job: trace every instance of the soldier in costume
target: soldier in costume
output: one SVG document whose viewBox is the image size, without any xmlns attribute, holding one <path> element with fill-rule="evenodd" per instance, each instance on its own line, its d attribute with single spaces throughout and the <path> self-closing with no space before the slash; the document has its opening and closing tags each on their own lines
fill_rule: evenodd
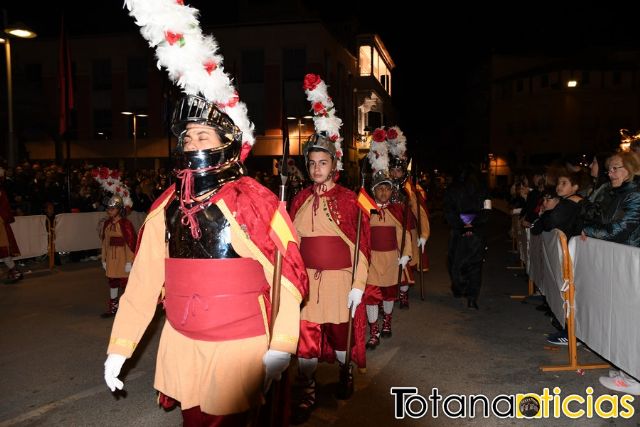
<svg viewBox="0 0 640 427">
<path fill-rule="evenodd" d="M 425 194 L 419 184 L 412 182 L 408 172 L 408 160 L 406 152 L 406 138 L 398 126 L 386 129 L 387 143 L 389 154 L 389 171 L 398 191 L 393 199 L 400 203 L 409 204 L 410 210 L 408 217 L 407 226 L 411 235 L 411 241 L 412 257 L 409 265 L 410 278 L 408 284 L 401 285 L 400 294 L 400 309 L 409 309 L 409 284 L 413 284 L 415 273 L 419 273 L 420 257 L 422 257 L 422 265 L 423 271 L 428 271 L 429 262 L 425 247 L 430 234 L 430 226 Z M 420 235 L 418 235 L 418 205 L 420 209 Z"/>
<path fill-rule="evenodd" d="M 10 224 L 15 221 L 7 194 L 4 188 L 0 185 L 0 259 L 8 268 L 7 278 L 5 284 L 15 283 L 23 278 L 23 274 L 17 268 L 12 258 L 20 256 L 20 252 L 12 230 Z"/>
<path fill-rule="evenodd" d="M 377 129 L 374 133 L 367 159 L 371 165 L 372 175 L 371 189 L 377 206 L 376 212 L 372 214 L 370 219 L 371 235 L 371 255 L 366 288 L 363 301 L 366 306 L 367 316 L 370 328 L 370 337 L 366 345 L 370 349 L 374 349 L 380 344 L 380 336 L 388 337 L 392 335 L 391 325 L 393 306 L 398 294 L 398 272 L 401 267 L 403 271 L 401 280 L 407 281 L 408 275 L 405 269 L 412 253 L 410 241 L 411 237 L 406 226 L 403 227 L 404 215 L 404 209 L 400 204 L 391 202 L 391 198 L 393 190 L 393 181 L 388 173 L 389 159 L 386 141 L 386 134 L 383 129 Z M 383 322 L 381 330 L 378 321 L 380 303 L 382 306 Z"/>
<path fill-rule="evenodd" d="M 201 60 L 208 57 L 214 62 L 205 62 L 204 79 L 180 82 L 211 97 L 188 95 L 177 102 L 172 121 L 172 131 L 178 137 L 174 173 L 177 181 L 155 201 L 141 230 L 135 262 L 113 326 L 105 368 L 105 381 L 112 391 L 124 385 L 117 377 L 124 362 L 132 354 L 154 314 L 160 294 L 167 316 L 160 341 L 154 387 L 160 391 L 160 403 L 167 408 L 179 401 L 185 426 L 246 426 L 252 409 L 262 404 L 265 387 L 285 371 L 298 344 L 300 304 L 307 293 L 307 277 L 298 248 L 291 244 L 282 263 L 280 303 L 272 334 L 268 331 L 276 244 L 269 236 L 270 222 L 279 204 L 275 195 L 246 174 L 243 163 L 254 142 L 244 103 L 239 102 L 228 77 L 222 70 L 215 42 L 194 29 L 196 10 L 172 1 L 127 2 L 136 21 L 152 24 L 159 20 L 147 15 L 160 9 L 180 17 L 172 30 L 179 31 L 180 43 L 165 33 L 165 25 L 143 29 L 143 36 L 169 37 L 163 51 L 158 50 L 159 64 L 168 67 L 171 76 L 185 78 L 203 71 Z M 168 52 L 179 57 L 197 49 L 201 45 L 206 47 L 190 69 L 191 56 L 178 60 L 162 57 Z"/>
<path fill-rule="evenodd" d="M 360 253 L 358 265 L 353 266 L 357 224 L 356 194 L 336 183 L 341 165 L 342 155 L 339 132 L 341 120 L 334 115 L 333 104 L 327 93 L 326 85 L 318 75 L 308 74 L 304 81 L 304 88 L 315 114 L 314 121 L 316 132 L 305 144 L 304 153 L 307 170 L 313 184 L 300 192 L 292 201 L 291 214 L 295 228 L 301 239 L 301 251 L 309 278 L 309 297 L 303 305 L 301 316 L 300 340 L 297 352 L 303 395 L 294 411 L 292 422 L 297 425 L 307 420 L 315 406 L 316 391 L 315 372 L 319 361 L 345 363 L 349 316 L 355 316 L 353 335 L 353 360 L 363 369 L 365 362 L 364 340 L 366 327 L 364 309 L 358 309 L 365 289 L 369 255 L 369 228 L 367 219 L 363 216 L 361 226 Z M 355 267 L 355 279 L 352 283 L 352 272 Z"/>
<path fill-rule="evenodd" d="M 133 261 L 136 243 L 136 234 L 132 223 L 126 217 L 124 202 L 122 197 L 116 194 L 108 200 L 106 210 L 108 217 L 104 222 L 101 232 L 102 248 L 102 265 L 105 271 L 110 291 L 107 311 L 100 316 L 106 318 L 112 317 L 117 313 L 119 294 L 119 290 L 125 290 Z"/>
</svg>

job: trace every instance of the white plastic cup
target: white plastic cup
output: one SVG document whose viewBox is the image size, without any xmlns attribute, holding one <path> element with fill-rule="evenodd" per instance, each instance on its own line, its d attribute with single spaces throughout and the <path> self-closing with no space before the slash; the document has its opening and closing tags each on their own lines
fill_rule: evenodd
<svg viewBox="0 0 640 427">
<path fill-rule="evenodd" d="M 492 209 L 492 203 L 491 199 L 486 199 L 485 201 L 484 199 L 483 209 L 490 210 Z"/>
</svg>

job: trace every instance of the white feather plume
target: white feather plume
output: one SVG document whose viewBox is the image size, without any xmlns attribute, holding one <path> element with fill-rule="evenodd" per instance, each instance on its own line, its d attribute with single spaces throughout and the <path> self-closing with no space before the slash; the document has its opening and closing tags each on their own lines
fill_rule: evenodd
<svg viewBox="0 0 640 427">
<path fill-rule="evenodd" d="M 242 132 L 244 145 L 253 146 L 255 139 L 253 133 L 254 127 L 248 117 L 246 105 L 237 101 L 237 93 L 229 76 L 224 72 L 222 56 L 218 52 L 219 48 L 214 36 L 203 36 L 198 19 L 199 11 L 176 0 L 125 0 L 124 5 L 141 28 L 141 34 L 148 42 L 150 46 L 156 48 L 157 67 L 166 69 L 170 78 L 185 94 L 200 95 L 214 103 L 223 111 L 228 114 Z"/>
<path fill-rule="evenodd" d="M 316 133 L 320 133 L 324 132 L 327 136 L 333 140 L 336 150 L 337 166 L 337 170 L 343 170 L 343 165 L 342 161 L 343 153 L 341 143 L 343 139 L 340 135 L 340 129 L 342 125 L 342 120 L 335 115 L 335 108 L 332 99 L 328 94 L 328 87 L 325 82 L 316 76 L 319 80 L 312 89 L 304 89 L 311 106 L 311 110 L 314 114 L 313 120 Z M 314 108 L 317 103 L 321 103 L 323 107 L 322 111 Z"/>
<path fill-rule="evenodd" d="M 388 136 L 389 131 L 393 130 L 397 133 L 397 137 L 392 139 L 388 139 L 388 148 L 391 155 L 402 158 L 404 158 L 406 153 L 406 138 L 401 130 L 398 126 L 393 126 L 386 131 Z"/>
</svg>

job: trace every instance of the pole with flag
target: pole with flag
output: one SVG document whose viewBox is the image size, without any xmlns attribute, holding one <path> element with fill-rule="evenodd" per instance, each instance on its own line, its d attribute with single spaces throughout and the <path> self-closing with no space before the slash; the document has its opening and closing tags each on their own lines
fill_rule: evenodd
<svg viewBox="0 0 640 427">
<path fill-rule="evenodd" d="M 70 208 L 70 176 L 71 162 L 69 130 L 70 118 L 71 112 L 74 107 L 74 97 L 71 62 L 69 50 L 68 39 L 64 24 L 64 15 L 61 15 L 61 23 L 59 53 L 58 71 L 59 93 L 59 125 L 58 127 L 59 141 L 64 141 L 66 146 L 66 160 L 67 200 L 68 208 Z M 56 149 L 56 160 L 58 161 L 62 157 L 58 146 Z"/>
</svg>

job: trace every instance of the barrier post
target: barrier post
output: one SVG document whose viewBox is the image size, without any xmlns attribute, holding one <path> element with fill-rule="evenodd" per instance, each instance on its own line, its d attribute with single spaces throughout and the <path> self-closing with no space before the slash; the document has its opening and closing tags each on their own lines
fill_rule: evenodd
<svg viewBox="0 0 640 427">
<path fill-rule="evenodd" d="M 565 301 L 568 308 L 565 310 L 568 341 L 568 354 L 569 364 L 563 365 L 550 365 L 540 366 L 540 369 L 544 372 L 567 371 L 583 369 L 603 369 L 611 367 L 608 363 L 582 365 L 578 363 L 577 350 L 577 339 L 575 335 L 575 305 L 574 303 L 575 291 L 573 271 L 573 267 L 568 248 L 567 239 L 563 233 L 559 233 L 559 236 L 563 259 L 562 261 L 563 271 L 563 279 L 567 285 L 567 289 L 563 292 Z"/>
</svg>

